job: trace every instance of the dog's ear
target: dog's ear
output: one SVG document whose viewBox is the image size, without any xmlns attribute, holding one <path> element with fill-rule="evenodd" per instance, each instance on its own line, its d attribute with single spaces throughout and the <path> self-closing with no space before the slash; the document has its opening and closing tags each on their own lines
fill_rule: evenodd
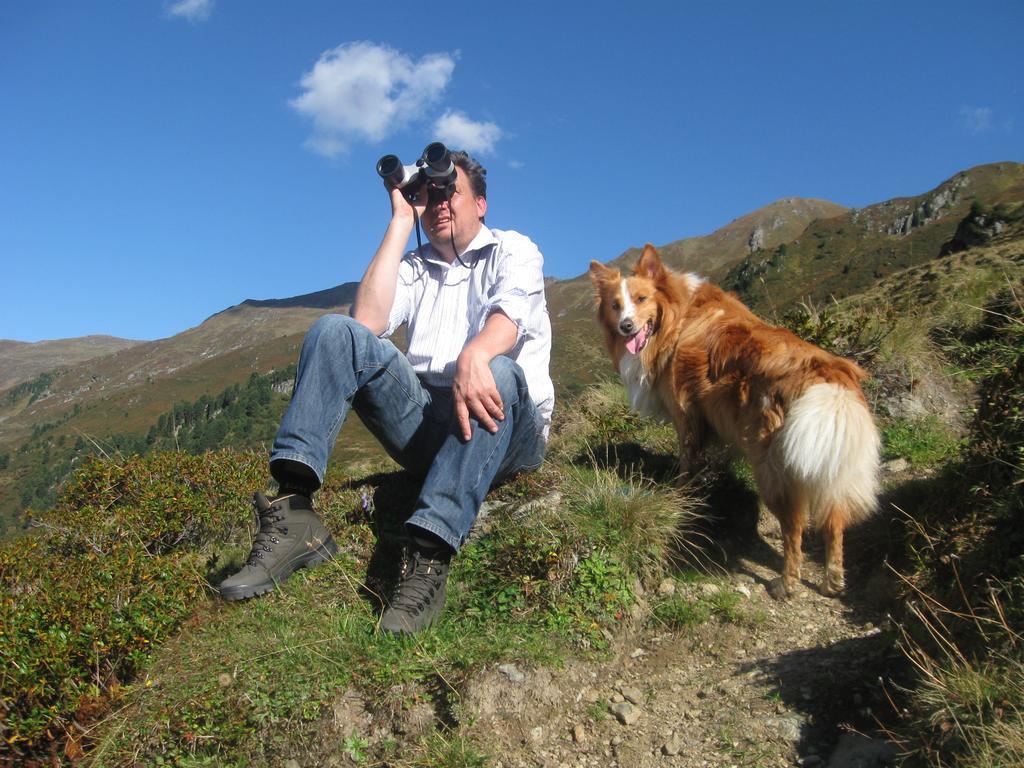
<svg viewBox="0 0 1024 768">
<path fill-rule="evenodd" d="M 648 278 L 656 281 L 665 275 L 665 270 L 657 251 L 653 245 L 648 242 L 645 246 L 642 254 L 634 270 L 634 274 Z"/>
<path fill-rule="evenodd" d="M 596 260 L 592 260 L 590 264 L 589 273 L 592 280 L 595 286 L 618 275 L 618 270 L 612 270 Z"/>
</svg>

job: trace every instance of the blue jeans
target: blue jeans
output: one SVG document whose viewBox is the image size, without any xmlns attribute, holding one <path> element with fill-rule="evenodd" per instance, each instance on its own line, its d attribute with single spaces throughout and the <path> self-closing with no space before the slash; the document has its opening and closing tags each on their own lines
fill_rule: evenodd
<svg viewBox="0 0 1024 768">
<path fill-rule="evenodd" d="M 293 460 L 311 468 L 322 484 L 331 450 L 349 410 L 353 409 L 396 462 L 424 481 L 413 512 L 406 525 L 434 533 L 457 551 L 468 535 L 484 497 L 493 483 L 539 466 L 544 456 L 543 422 L 529 394 L 524 373 L 516 361 L 500 355 L 489 364 L 504 407 L 504 418 L 493 435 L 472 419 L 472 438 L 463 442 L 455 417 L 451 389 L 424 386 L 403 354 L 389 341 L 380 339 L 355 320 L 343 315 L 324 315 L 315 322 L 303 340 L 293 397 L 275 438 L 270 461 Z"/>
</svg>

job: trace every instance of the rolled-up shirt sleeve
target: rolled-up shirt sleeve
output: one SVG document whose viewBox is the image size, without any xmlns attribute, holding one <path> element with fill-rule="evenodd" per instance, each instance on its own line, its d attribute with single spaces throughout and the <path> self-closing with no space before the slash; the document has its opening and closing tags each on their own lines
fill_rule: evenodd
<svg viewBox="0 0 1024 768">
<path fill-rule="evenodd" d="M 400 264 L 398 273 L 394 300 L 385 330 L 380 334 L 380 338 L 388 338 L 410 319 L 410 309 L 412 305 L 412 295 L 415 276 L 413 264 L 410 258 L 406 256 Z"/>
<path fill-rule="evenodd" d="M 537 308 L 543 304 L 544 294 L 543 271 L 543 256 L 537 247 L 529 238 L 518 234 L 514 237 L 505 238 L 498 246 L 498 273 L 479 317 L 477 332 L 481 331 L 489 316 L 499 310 L 517 325 L 517 345 L 526 339 L 537 337 L 541 329 L 537 327 Z"/>
</svg>

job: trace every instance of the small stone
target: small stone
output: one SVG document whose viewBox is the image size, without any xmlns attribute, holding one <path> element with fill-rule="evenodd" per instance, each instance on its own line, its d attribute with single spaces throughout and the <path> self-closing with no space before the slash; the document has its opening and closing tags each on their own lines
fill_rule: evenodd
<svg viewBox="0 0 1024 768">
<path fill-rule="evenodd" d="M 222 673 L 218 676 L 218 682 L 220 686 L 224 688 L 228 687 L 232 685 L 234 679 L 232 675 L 226 672 Z"/>
<path fill-rule="evenodd" d="M 586 733 L 582 724 L 576 724 L 572 730 L 572 738 L 574 743 L 580 744 L 584 742 L 586 738 Z"/>
<path fill-rule="evenodd" d="M 628 726 L 632 725 L 638 721 L 641 713 L 638 708 L 627 702 L 613 703 L 609 708 L 610 712 L 618 719 L 621 724 Z"/>
<path fill-rule="evenodd" d="M 617 693 L 613 693 L 610 699 L 612 703 L 621 703 L 625 700 L 624 696 L 620 693 L 616 692 Z"/>
<path fill-rule="evenodd" d="M 886 462 L 882 465 L 882 469 L 887 472 L 896 473 L 906 471 L 910 466 L 909 462 L 904 458 L 900 457 Z"/>
<path fill-rule="evenodd" d="M 502 673 L 513 683 L 522 683 L 525 679 L 525 675 L 513 664 L 509 663 L 505 663 L 498 666 L 498 670 Z"/>
<path fill-rule="evenodd" d="M 674 756 L 680 753 L 684 745 L 682 740 L 677 733 L 673 732 L 670 737 L 661 748 L 662 753 L 668 756 Z"/>
<path fill-rule="evenodd" d="M 530 730 L 530 738 L 534 741 L 539 741 L 543 736 L 543 726 L 537 726 Z"/>
<path fill-rule="evenodd" d="M 718 585 L 711 583 L 705 583 L 701 585 L 700 591 L 703 595 L 709 597 L 714 596 L 720 593 L 722 591 Z"/>
<path fill-rule="evenodd" d="M 642 692 L 638 689 L 630 687 L 624 687 L 621 689 L 621 693 L 625 698 L 625 699 L 635 705 L 639 705 L 643 704 L 644 698 Z"/>
<path fill-rule="evenodd" d="M 740 584 L 734 587 L 734 592 L 739 594 L 748 599 L 751 597 L 751 592 L 749 588 L 742 584 Z"/>
<path fill-rule="evenodd" d="M 770 730 L 774 731 L 777 736 L 783 740 L 791 743 L 795 743 L 801 740 L 804 723 L 802 719 L 796 716 L 792 715 L 766 719 L 765 724 Z"/>
<path fill-rule="evenodd" d="M 659 585 L 657 589 L 658 594 L 663 597 L 668 597 L 674 595 L 676 591 L 676 583 L 674 579 L 666 578 Z"/>
<path fill-rule="evenodd" d="M 646 655 L 646 651 L 641 648 L 635 648 L 630 654 L 630 658 L 635 659 L 639 658 Z"/>
<path fill-rule="evenodd" d="M 283 763 L 283 768 L 301 768 L 300 764 L 297 760 L 293 759 L 288 759 Z"/>
</svg>

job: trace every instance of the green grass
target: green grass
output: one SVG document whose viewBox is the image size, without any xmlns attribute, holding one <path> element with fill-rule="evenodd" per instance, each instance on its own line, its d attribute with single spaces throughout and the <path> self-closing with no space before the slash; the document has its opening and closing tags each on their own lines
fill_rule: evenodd
<svg viewBox="0 0 1024 768">
<path fill-rule="evenodd" d="M 346 692 L 376 708 L 399 713 L 420 700 L 442 713 L 450 704 L 469 670 L 511 655 L 552 663 L 556 644 L 549 638 L 461 612 L 462 596 L 455 594 L 449 608 L 450 620 L 414 639 L 389 637 L 376 631 L 376 618 L 358 592 L 362 563 L 348 555 L 323 567 L 296 575 L 276 595 L 236 606 L 207 603 L 194 627 L 157 655 L 142 685 L 136 687 L 120 725 L 109 729 L 95 752 L 95 765 L 121 765 L 129 755 L 160 756 L 169 764 L 183 764 L 201 758 L 213 761 L 279 761 L 316 743 L 325 749 L 334 742 L 344 750 L 381 758 L 389 746 L 371 742 L 369 734 L 351 730 L 336 732 L 328 724 L 333 706 Z M 457 739 L 450 750 L 439 741 L 426 741 L 423 754 L 437 753 L 435 765 L 447 765 L 446 755 L 459 749 Z"/>
<path fill-rule="evenodd" d="M 334 473 L 318 495 L 318 508 L 342 549 L 334 562 L 297 574 L 272 596 L 229 605 L 203 592 L 203 572 L 214 583 L 245 557 L 249 533 L 246 494 L 259 483 L 259 458 L 246 459 L 244 472 L 228 452 L 195 457 L 160 453 L 123 464 L 93 462 L 68 485 L 55 509 L 42 516 L 48 527 L 39 543 L 95 556 L 115 567 L 111 579 L 136 578 L 107 553 L 121 550 L 186 588 L 175 600 L 151 590 L 152 604 L 136 599 L 141 622 L 149 615 L 166 617 L 155 632 L 135 635 L 128 660 L 111 679 L 71 666 L 54 684 L 85 680 L 14 723 L 19 755 L 29 756 L 53 741 L 75 754 L 88 749 L 94 766 L 142 764 L 187 766 L 279 763 L 293 756 L 344 753 L 358 764 L 484 765 L 488 755 L 458 729 L 460 698 L 467 680 L 483 668 L 506 659 L 530 665 L 559 665 L 570 657 L 602 657 L 637 605 L 637 594 L 657 585 L 670 554 L 684 547 L 698 507 L 685 493 L 642 476 L 639 465 L 626 469 L 594 460 L 552 461 L 538 473 L 502 487 L 493 497 L 500 503 L 453 563 L 445 620 L 413 639 L 382 635 L 362 588 L 376 536 L 393 533 L 388 511 L 398 514 L 415 492 L 408 476 L 392 473 L 357 477 Z M 379 738 L 378 730 L 334 724 L 339 701 L 357 701 L 385 731 L 404 734 L 400 739 Z M 28 626 L 37 602 L 7 602 L 11 626 Z M 24 664 L 32 644 L 6 645 L 6 634 L 0 640 L 5 657 Z M 102 609 L 112 599 L 104 582 L 82 590 Z M 24 684 L 7 676 L 4 701 L 23 702 Z M 103 646 L 88 646 L 101 673 L 113 660 Z M 400 723 L 426 707 L 426 726 L 410 732 Z M 561 491 L 556 500 L 524 510 L 521 502 L 544 497 L 553 486 Z M 51 571 L 55 581 L 47 593 L 60 595 L 65 571 Z M 8 569 L 8 584 L 24 591 L 25 579 Z M 229 496 L 214 502 L 208 493 L 223 486 Z M 60 627 L 64 618 L 46 613 L 47 626 Z M 18 549 L 17 562 L 33 562 Z"/>
<path fill-rule="evenodd" d="M 678 591 L 670 596 L 656 601 L 652 608 L 652 619 L 656 624 L 674 630 L 683 630 L 704 624 L 711 620 L 753 626 L 763 623 L 767 617 L 762 612 L 751 608 L 741 594 L 720 583 L 720 580 L 704 577 L 698 577 L 691 580 L 691 584 L 704 585 L 713 585 L 717 590 L 694 590 Z"/>
<path fill-rule="evenodd" d="M 935 416 L 926 416 L 915 420 L 890 420 L 882 426 L 883 448 L 883 460 L 903 458 L 909 461 L 912 466 L 919 469 L 934 468 L 955 457 L 961 445 L 961 440 L 954 430 Z"/>
</svg>

